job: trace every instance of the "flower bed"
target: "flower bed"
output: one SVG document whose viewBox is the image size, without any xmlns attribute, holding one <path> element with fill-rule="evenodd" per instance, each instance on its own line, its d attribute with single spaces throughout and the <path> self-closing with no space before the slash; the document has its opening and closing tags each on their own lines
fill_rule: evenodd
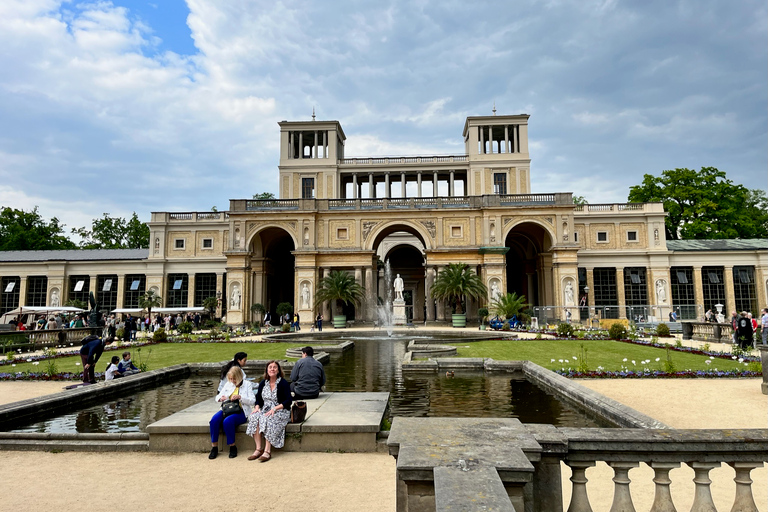
<svg viewBox="0 0 768 512">
<path fill-rule="evenodd" d="M 671 373 L 659 370 L 649 371 L 636 371 L 632 370 L 612 371 L 599 371 L 601 370 L 583 372 L 571 369 L 560 370 L 555 372 L 569 378 L 601 378 L 606 379 L 629 378 L 731 378 L 754 377 L 761 377 L 763 372 L 756 372 L 747 370 L 729 371 L 708 370 L 704 371 L 700 370 L 696 371 L 691 370 L 672 372 Z"/>
</svg>

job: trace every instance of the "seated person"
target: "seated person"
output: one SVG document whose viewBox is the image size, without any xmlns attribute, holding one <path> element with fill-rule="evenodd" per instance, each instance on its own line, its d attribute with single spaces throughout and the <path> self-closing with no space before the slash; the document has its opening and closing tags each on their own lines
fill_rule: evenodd
<svg viewBox="0 0 768 512">
<path fill-rule="evenodd" d="M 321 363 L 314 359 L 314 349 L 310 346 L 302 348 L 302 358 L 295 365 L 291 373 L 291 382 L 290 386 L 296 400 L 309 399 L 317 398 L 322 387 L 325 383 L 326 379 L 323 366 Z"/>
<path fill-rule="evenodd" d="M 248 420 L 247 435 L 253 436 L 256 446 L 256 450 L 247 460 L 270 461 L 272 448 L 282 448 L 284 444 L 286 426 L 290 420 L 290 412 L 292 400 L 290 387 L 284 377 L 279 363 L 273 360 L 268 363 L 263 378 L 259 383 L 255 398 L 256 404 Z"/>
<path fill-rule="evenodd" d="M 131 355 L 129 351 L 122 352 L 122 358 L 118 365 L 118 372 L 120 372 L 121 376 L 132 375 L 141 371 L 133 364 L 131 359 Z"/>
<path fill-rule="evenodd" d="M 218 448 L 220 431 L 223 429 L 229 449 L 229 458 L 237 458 L 237 449 L 235 445 L 236 427 L 246 422 L 256 401 L 251 381 L 245 380 L 245 375 L 239 366 L 232 366 L 227 373 L 227 383 L 215 398 L 217 403 L 228 401 L 239 401 L 242 410 L 236 413 L 225 416 L 224 411 L 220 410 L 215 413 L 209 423 L 212 447 L 208 459 L 215 459 L 219 452 Z"/>
<path fill-rule="evenodd" d="M 105 374 L 105 380 L 108 381 L 112 380 L 116 378 L 123 377 L 123 374 L 119 372 L 118 368 L 119 356 L 113 356 L 110 363 L 107 367 Z"/>
</svg>

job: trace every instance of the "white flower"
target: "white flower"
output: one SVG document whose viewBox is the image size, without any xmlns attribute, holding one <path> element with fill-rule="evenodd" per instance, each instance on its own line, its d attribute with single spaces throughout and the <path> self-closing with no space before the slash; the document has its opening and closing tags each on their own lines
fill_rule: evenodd
<svg viewBox="0 0 768 512">
<path fill-rule="evenodd" d="M 39 365 L 39 363 L 40 362 L 36 361 L 31 364 L 35 365 Z"/>
<path fill-rule="evenodd" d="M 562 363 L 565 361 L 562 359 L 557 360 L 561 363 Z"/>
<path fill-rule="evenodd" d="M 738 361 L 740 363 L 744 362 L 744 359 L 743 358 L 739 358 Z"/>
<path fill-rule="evenodd" d="M 714 356 L 710 356 L 709 358 L 710 360 L 714 360 Z"/>
<path fill-rule="evenodd" d="M 576 356 L 572 356 L 572 359 L 577 360 L 578 358 Z"/>
<path fill-rule="evenodd" d="M 76 362 L 75 364 L 76 366 L 80 366 L 81 363 L 80 362 Z"/>
<path fill-rule="evenodd" d="M 25 360 L 28 362 L 32 362 L 32 360 L 33 359 L 29 358 Z"/>
<path fill-rule="evenodd" d="M 661 359 L 657 357 L 655 360 L 657 362 L 661 361 L 659 360 Z"/>
<path fill-rule="evenodd" d="M 633 365 L 636 365 L 636 361 L 634 360 L 631 361 Z"/>
<path fill-rule="evenodd" d="M 623 362 L 627 362 L 627 358 L 625 358 L 624 357 Z"/>
<path fill-rule="evenodd" d="M 565 362 L 567 363 L 571 362 L 567 359 L 565 359 Z"/>
<path fill-rule="evenodd" d="M 16 367 L 16 364 L 12 364 L 12 367 Z"/>
<path fill-rule="evenodd" d="M 555 359 L 551 359 L 551 362 L 554 363 L 555 361 Z"/>
<path fill-rule="evenodd" d="M 711 365 L 711 360 L 706 360 L 705 363 L 709 365 L 710 363 Z"/>
<path fill-rule="evenodd" d="M 733 358 L 731 359 L 736 360 L 737 358 L 737 356 L 735 355 L 731 357 Z"/>
</svg>

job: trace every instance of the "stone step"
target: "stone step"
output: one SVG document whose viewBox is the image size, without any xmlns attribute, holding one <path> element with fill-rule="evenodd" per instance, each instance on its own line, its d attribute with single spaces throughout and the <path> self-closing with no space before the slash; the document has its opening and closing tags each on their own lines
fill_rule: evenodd
<svg viewBox="0 0 768 512">
<path fill-rule="evenodd" d="M 101 441 L 89 439 L 78 440 L 74 439 L 35 440 L 35 439 L 7 439 L 0 439 L 0 450 L 35 451 L 70 451 L 93 452 L 139 452 L 148 451 L 149 447 L 149 440 L 119 440 Z"/>
</svg>

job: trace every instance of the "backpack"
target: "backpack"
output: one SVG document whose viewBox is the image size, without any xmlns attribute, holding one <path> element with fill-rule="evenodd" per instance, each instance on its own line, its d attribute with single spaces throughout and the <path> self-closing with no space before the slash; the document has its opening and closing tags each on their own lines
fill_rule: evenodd
<svg viewBox="0 0 768 512">
<path fill-rule="evenodd" d="M 98 336 L 94 334 L 84 337 L 81 341 L 81 345 L 84 345 L 99 338 L 99 336 Z"/>
</svg>

